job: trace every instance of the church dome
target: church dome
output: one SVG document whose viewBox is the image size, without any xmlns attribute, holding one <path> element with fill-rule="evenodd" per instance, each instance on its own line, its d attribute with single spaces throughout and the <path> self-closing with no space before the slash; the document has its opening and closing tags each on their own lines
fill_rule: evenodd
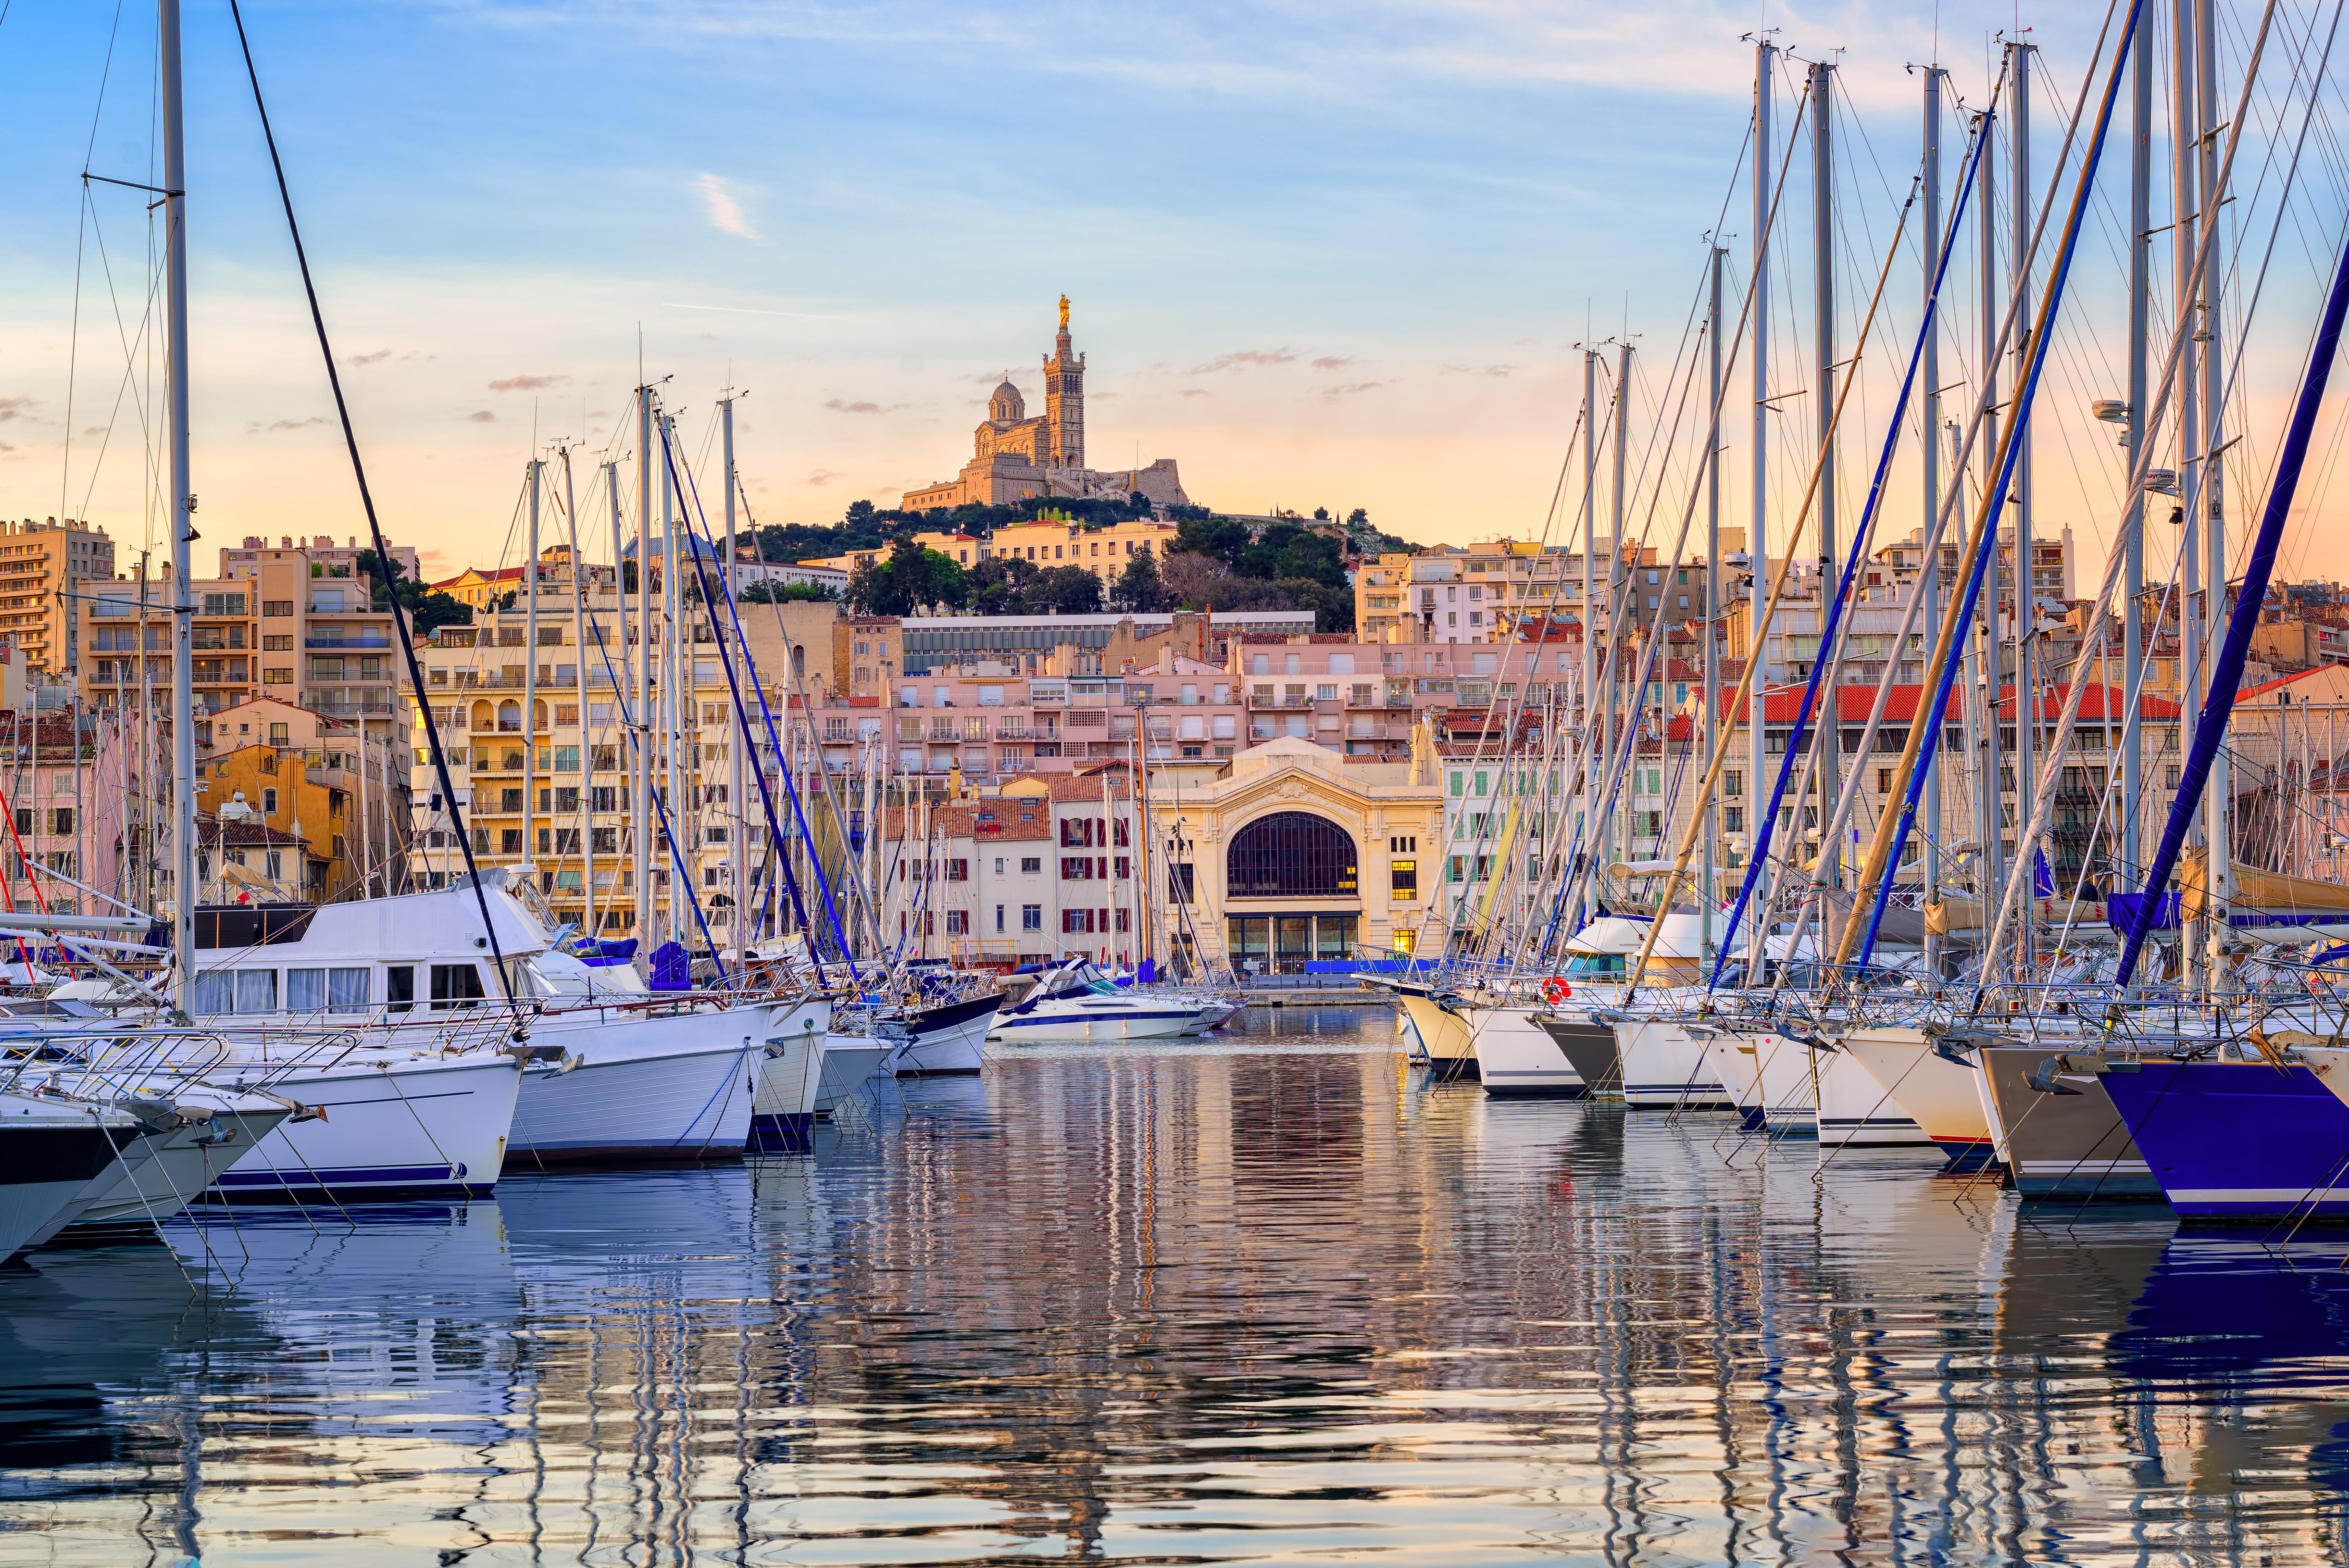
<svg viewBox="0 0 2349 1568">
<path fill-rule="evenodd" d="M 1019 389 L 1007 379 L 999 384 L 991 396 L 988 406 L 988 417 L 991 421 L 1002 424 L 1017 423 L 1025 418 L 1024 400 Z"/>
</svg>

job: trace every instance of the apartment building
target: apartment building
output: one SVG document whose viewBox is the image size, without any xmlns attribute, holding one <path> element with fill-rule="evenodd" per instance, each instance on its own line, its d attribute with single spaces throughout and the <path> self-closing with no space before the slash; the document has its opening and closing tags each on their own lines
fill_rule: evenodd
<svg viewBox="0 0 2349 1568">
<path fill-rule="evenodd" d="M 1101 523 L 1081 523 L 1049 517 L 997 529 L 988 537 L 928 530 L 913 535 L 916 544 L 947 556 L 967 569 L 990 558 L 1028 561 L 1041 569 L 1079 566 L 1101 577 L 1105 592 L 1133 556 L 1147 551 L 1163 559 L 1169 552 L 1179 527 L 1145 517 Z M 886 560 L 889 546 L 801 562 L 800 566 L 846 573 L 860 564 Z"/>
<path fill-rule="evenodd" d="M 0 856 L 0 896 L 12 907 L 72 914 L 115 912 L 106 898 L 121 898 L 146 909 L 133 867 L 147 856 L 152 835 L 138 814 L 151 813 L 129 736 L 118 716 L 85 712 L 30 714 L 0 711 L 0 798 L 9 813 L 12 833 L 7 854 Z"/>
<path fill-rule="evenodd" d="M 636 933 L 636 867 L 650 869 L 655 929 L 638 935 L 700 943 L 700 923 L 724 940 L 732 915 L 730 867 L 739 826 L 729 795 L 730 762 L 738 740 L 729 687 L 709 621 L 694 614 L 688 628 L 679 683 L 672 695 L 658 641 L 651 723 L 655 787 L 646 803 L 651 840 L 639 845 L 634 833 L 635 763 L 628 724 L 637 719 L 640 692 L 631 661 L 644 633 L 633 595 L 626 607 L 628 640 L 622 640 L 620 600 L 607 581 L 591 588 L 581 611 L 585 646 L 574 626 L 574 596 L 567 584 L 542 584 L 535 646 L 530 643 L 527 587 L 512 607 L 479 615 L 471 626 L 439 628 L 419 649 L 430 710 L 445 748 L 478 867 L 528 867 L 559 918 L 606 937 Z M 466 870 L 415 713 L 411 877 L 421 886 L 440 887 Z M 769 701 L 782 723 L 782 694 L 770 687 Z"/>
<path fill-rule="evenodd" d="M 54 517 L 45 520 L 0 521 L 0 636 L 29 667 L 55 674 L 76 670 L 81 648 L 77 597 L 88 584 L 105 582 L 115 575 L 115 546 L 104 531 L 70 519 L 61 523 Z"/>
</svg>

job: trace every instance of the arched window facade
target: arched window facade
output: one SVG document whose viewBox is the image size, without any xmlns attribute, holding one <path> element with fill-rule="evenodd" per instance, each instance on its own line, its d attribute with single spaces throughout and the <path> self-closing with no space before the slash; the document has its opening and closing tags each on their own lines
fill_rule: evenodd
<svg viewBox="0 0 2349 1568">
<path fill-rule="evenodd" d="M 1237 898 L 1340 898 L 1358 895 L 1357 849 L 1350 835 L 1331 822 L 1305 812 L 1281 812 L 1256 820 L 1235 836 L 1227 854 L 1227 896 Z"/>
</svg>

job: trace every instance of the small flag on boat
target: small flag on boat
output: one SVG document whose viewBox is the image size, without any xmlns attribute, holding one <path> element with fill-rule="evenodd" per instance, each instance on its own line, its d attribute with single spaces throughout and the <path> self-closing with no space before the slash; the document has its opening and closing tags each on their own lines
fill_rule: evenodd
<svg viewBox="0 0 2349 1568">
<path fill-rule="evenodd" d="M 2051 868 L 2042 849 L 2034 848 L 2033 854 L 2034 867 L 2034 896 L 2043 898 L 2053 898 L 2055 893 Z"/>
</svg>

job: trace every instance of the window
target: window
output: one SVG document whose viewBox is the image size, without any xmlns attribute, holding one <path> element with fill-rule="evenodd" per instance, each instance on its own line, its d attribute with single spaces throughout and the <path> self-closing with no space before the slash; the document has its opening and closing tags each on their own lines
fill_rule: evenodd
<svg viewBox="0 0 2349 1568">
<path fill-rule="evenodd" d="M 1227 853 L 1227 887 L 1231 897 L 1340 897 L 1354 894 L 1357 888 L 1356 856 L 1352 839 L 1334 824 L 1305 812 L 1282 812 L 1261 818 L 1240 830 Z"/>
<path fill-rule="evenodd" d="M 1187 863 L 1177 863 L 1169 866 L 1169 897 L 1171 901 L 1180 904 L 1190 904 L 1195 901 L 1195 867 Z"/>
<path fill-rule="evenodd" d="M 341 1012 L 364 1011 L 369 1001 L 369 971 L 363 967 L 325 969 L 291 969 L 286 971 L 287 1010 L 295 1012 L 336 1011 Z"/>
<path fill-rule="evenodd" d="M 1063 922 L 1061 929 L 1063 934 L 1090 934 L 1095 930 L 1095 915 L 1093 910 L 1089 909 L 1063 909 Z"/>
<path fill-rule="evenodd" d="M 1042 916 L 1041 906 L 1037 904 L 1022 905 L 1021 928 L 1022 931 L 1042 931 Z"/>
<path fill-rule="evenodd" d="M 1020 868 L 1022 874 L 1030 875 L 1041 874 L 1041 857 L 1026 857 L 1021 858 Z"/>
<path fill-rule="evenodd" d="M 1089 856 L 1061 857 L 1060 874 L 1062 881 L 1092 879 L 1094 873 L 1094 858 Z"/>
<path fill-rule="evenodd" d="M 1416 899 L 1418 891 L 1416 860 L 1400 859 L 1391 862 L 1391 897 L 1398 901 Z"/>
<path fill-rule="evenodd" d="M 465 1008 L 478 1005 L 485 997 L 479 967 L 471 963 L 430 965 L 430 995 L 434 1008 Z"/>
<path fill-rule="evenodd" d="M 274 786 L 267 786 L 262 790 L 264 815 L 274 815 L 279 811 L 279 795 L 277 788 Z"/>
<path fill-rule="evenodd" d="M 292 685 L 294 673 L 291 669 L 276 669 L 265 668 L 262 673 L 262 685 Z"/>
<path fill-rule="evenodd" d="M 951 882 L 968 881 L 968 860 L 962 858 L 952 858 L 946 861 L 946 872 L 947 879 Z"/>
<path fill-rule="evenodd" d="M 1410 854 L 1415 852 L 1416 845 L 1415 836 L 1400 836 L 1390 837 L 1390 854 Z"/>
<path fill-rule="evenodd" d="M 1005 931 L 1005 906 L 997 904 L 994 908 L 994 929 L 998 933 Z"/>
<path fill-rule="evenodd" d="M 295 603 L 290 600 L 272 600 L 263 602 L 262 615 L 265 618 L 289 618 L 295 614 Z M 215 597 L 233 597 L 239 600 L 241 612 L 242 596 L 215 596 L 206 595 L 207 607 Z M 206 613 L 229 613 L 222 611 L 212 611 L 208 607 Z"/>
<path fill-rule="evenodd" d="M 1740 833 L 1744 831 L 1744 808 L 1737 806 L 1728 806 L 1723 808 L 1723 831 L 1729 833 Z"/>
<path fill-rule="evenodd" d="M 75 807 L 53 807 L 49 814 L 50 820 L 48 831 L 54 836 L 71 836 L 76 831 L 75 821 Z"/>
</svg>

